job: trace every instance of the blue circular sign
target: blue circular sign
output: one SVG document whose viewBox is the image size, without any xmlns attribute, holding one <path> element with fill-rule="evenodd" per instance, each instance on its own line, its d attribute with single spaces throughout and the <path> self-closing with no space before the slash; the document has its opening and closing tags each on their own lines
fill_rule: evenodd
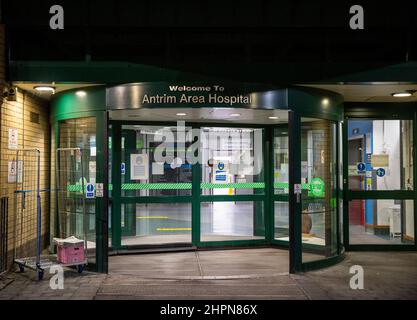
<svg viewBox="0 0 417 320">
<path fill-rule="evenodd" d="M 218 168 L 219 170 L 223 170 L 224 168 L 224 163 L 220 162 L 218 164 Z"/>
<path fill-rule="evenodd" d="M 358 171 L 365 171 L 365 164 L 361 162 L 362 163 L 358 163 L 357 166 Z"/>
<path fill-rule="evenodd" d="M 94 190 L 94 188 L 93 184 L 87 184 L 87 188 L 86 188 L 88 192 L 93 192 Z"/>
<path fill-rule="evenodd" d="M 376 172 L 377 176 L 382 177 L 385 175 L 385 169 L 381 168 L 377 169 Z"/>
</svg>

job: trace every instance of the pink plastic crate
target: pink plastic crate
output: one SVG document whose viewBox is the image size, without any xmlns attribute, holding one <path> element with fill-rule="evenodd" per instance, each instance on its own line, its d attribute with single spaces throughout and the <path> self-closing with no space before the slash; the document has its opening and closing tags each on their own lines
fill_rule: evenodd
<svg viewBox="0 0 417 320">
<path fill-rule="evenodd" d="M 84 261 L 85 260 L 85 256 L 84 247 L 82 243 L 81 244 L 77 244 L 73 246 L 64 246 L 58 245 L 57 248 L 57 256 L 58 262 L 65 264 L 79 263 Z"/>
</svg>

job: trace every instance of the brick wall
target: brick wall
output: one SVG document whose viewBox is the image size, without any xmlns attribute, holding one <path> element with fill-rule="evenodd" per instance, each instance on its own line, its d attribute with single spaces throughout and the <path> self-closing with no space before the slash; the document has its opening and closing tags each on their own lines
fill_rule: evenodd
<svg viewBox="0 0 417 320">
<path fill-rule="evenodd" d="M 0 196 L 9 196 L 8 239 L 8 265 L 12 262 L 14 223 L 15 183 L 8 183 L 8 162 L 16 159 L 16 150 L 8 150 L 9 129 L 13 128 L 17 129 L 18 135 L 18 148 L 35 148 L 40 150 L 40 189 L 49 189 L 50 183 L 50 138 L 49 109 L 48 102 L 37 97 L 28 92 L 17 90 L 17 101 L 9 101 L 5 98 L 0 98 Z M 36 239 L 36 220 L 32 220 L 32 215 L 36 216 L 36 210 L 31 210 L 37 206 L 28 201 L 28 207 L 31 209 L 25 211 L 25 218 L 31 219 L 31 223 L 26 225 L 23 235 L 23 242 L 29 251 L 29 248 L 34 246 Z M 50 201 L 48 193 L 41 193 L 42 223 L 42 233 L 44 241 L 44 247 L 49 239 L 49 203 Z M 2 93 L 5 85 L 5 66 L 4 43 L 4 27 L 0 25 L 0 85 Z M 33 122 L 33 115 L 38 115 L 38 121 Z M 22 252 L 22 254 L 32 255 L 31 252 Z"/>
</svg>

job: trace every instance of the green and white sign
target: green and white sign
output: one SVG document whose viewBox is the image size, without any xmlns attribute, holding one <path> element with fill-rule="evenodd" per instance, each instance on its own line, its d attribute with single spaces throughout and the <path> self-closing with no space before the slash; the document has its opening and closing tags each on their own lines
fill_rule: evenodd
<svg viewBox="0 0 417 320">
<path fill-rule="evenodd" d="M 317 177 L 311 180 L 310 187 L 309 195 L 315 197 L 324 197 L 325 191 L 325 184 L 323 180 L 321 178 Z"/>
</svg>

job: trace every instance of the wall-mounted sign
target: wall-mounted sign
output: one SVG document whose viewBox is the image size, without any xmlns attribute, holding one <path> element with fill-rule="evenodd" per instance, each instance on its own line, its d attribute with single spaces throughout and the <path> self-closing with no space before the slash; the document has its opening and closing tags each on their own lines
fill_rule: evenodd
<svg viewBox="0 0 417 320">
<path fill-rule="evenodd" d="M 365 174 L 365 170 L 366 168 L 365 163 L 361 162 L 360 162 L 358 163 L 357 164 L 357 172 L 360 174 Z"/>
<path fill-rule="evenodd" d="M 89 181 L 94 184 L 96 179 L 96 161 L 89 161 Z"/>
<path fill-rule="evenodd" d="M 17 149 L 18 147 L 18 129 L 13 128 L 9 128 L 8 135 L 8 149 Z"/>
<path fill-rule="evenodd" d="M 152 164 L 152 175 L 163 175 L 164 173 L 164 163 L 160 162 L 155 162 L 153 163 Z"/>
<path fill-rule="evenodd" d="M 381 167 L 389 167 L 389 155 L 387 154 L 374 154 L 373 156 L 372 154 L 371 161 L 372 167 L 376 168 Z"/>
<path fill-rule="evenodd" d="M 137 139 L 136 142 L 136 149 L 138 150 L 144 148 L 144 140 L 142 139 Z"/>
<path fill-rule="evenodd" d="M 358 175 L 357 166 L 355 165 L 349 165 L 348 168 L 348 175 L 350 176 L 354 176 Z"/>
<path fill-rule="evenodd" d="M 87 183 L 86 188 L 86 198 L 94 198 L 95 188 L 93 183 Z"/>
<path fill-rule="evenodd" d="M 16 176 L 18 176 L 18 183 L 22 183 L 23 163 L 23 161 L 19 160 L 19 168 L 17 168 L 16 161 L 9 161 L 8 164 L 8 183 L 16 183 Z M 17 173 L 17 171 L 18 169 L 19 173 Z"/>
<path fill-rule="evenodd" d="M 376 174 L 378 177 L 382 177 L 385 176 L 386 172 L 385 169 L 381 168 L 379 168 L 376 170 Z"/>
<path fill-rule="evenodd" d="M 228 161 L 226 164 L 226 161 L 222 160 L 217 160 L 216 159 L 215 164 L 213 167 L 215 170 L 213 178 L 214 178 L 214 183 L 227 183 L 227 173 L 229 170 L 229 166 Z"/>
<path fill-rule="evenodd" d="M 130 179 L 133 180 L 145 180 L 149 178 L 148 158 L 148 154 L 131 154 L 130 157 Z"/>
<path fill-rule="evenodd" d="M 123 161 L 121 164 L 121 174 L 124 175 L 125 175 L 125 164 Z"/>
<path fill-rule="evenodd" d="M 119 85 L 112 87 L 106 89 L 106 102 L 109 109 L 139 108 L 144 107 L 188 107 L 190 104 L 195 105 L 201 105 L 205 107 L 233 107 L 237 108 L 254 107 L 268 107 L 271 105 L 288 105 L 286 92 L 281 91 L 271 94 L 268 90 L 272 88 L 268 86 L 263 86 L 249 87 L 234 83 L 207 83 L 203 82 L 197 83 L 176 83 L 160 82 L 158 83 L 139 83 Z"/>
<path fill-rule="evenodd" d="M 324 182 L 321 178 L 317 177 L 315 178 L 313 178 L 310 183 L 310 195 L 311 195 L 315 197 L 324 197 L 325 190 L 325 186 Z"/>
<path fill-rule="evenodd" d="M 104 196 L 104 192 L 103 183 L 97 183 L 96 186 L 96 197 L 102 197 Z"/>
</svg>

